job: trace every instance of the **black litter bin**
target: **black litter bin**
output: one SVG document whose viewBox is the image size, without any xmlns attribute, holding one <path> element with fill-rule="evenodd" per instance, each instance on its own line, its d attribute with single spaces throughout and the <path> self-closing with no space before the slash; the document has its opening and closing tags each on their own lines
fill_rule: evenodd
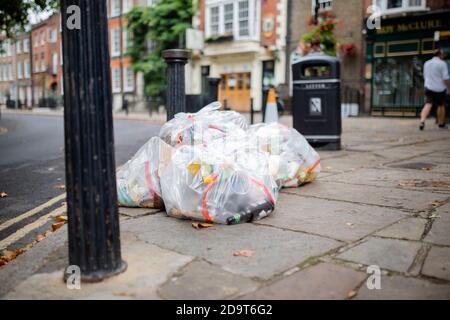
<svg viewBox="0 0 450 320">
<path fill-rule="evenodd" d="M 292 64 L 293 86 L 293 122 L 294 128 L 298 130 L 314 146 L 322 146 L 329 150 L 339 150 L 341 147 L 341 135 L 342 131 L 341 116 L 340 70 L 340 64 L 337 58 L 322 54 L 314 53 L 298 59 Z"/>
</svg>

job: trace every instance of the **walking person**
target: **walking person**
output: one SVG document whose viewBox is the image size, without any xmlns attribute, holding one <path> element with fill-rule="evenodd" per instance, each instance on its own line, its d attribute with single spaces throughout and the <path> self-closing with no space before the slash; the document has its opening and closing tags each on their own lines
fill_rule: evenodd
<svg viewBox="0 0 450 320">
<path fill-rule="evenodd" d="M 425 122 L 434 104 L 438 105 L 437 114 L 437 121 L 439 128 L 446 129 L 448 128 L 445 122 L 445 105 L 446 89 L 450 87 L 450 80 L 448 67 L 444 60 L 444 53 L 441 49 L 436 50 L 432 59 L 427 61 L 424 65 L 425 94 L 426 98 L 426 102 L 421 114 L 420 130 L 424 130 L 425 126 Z"/>
</svg>

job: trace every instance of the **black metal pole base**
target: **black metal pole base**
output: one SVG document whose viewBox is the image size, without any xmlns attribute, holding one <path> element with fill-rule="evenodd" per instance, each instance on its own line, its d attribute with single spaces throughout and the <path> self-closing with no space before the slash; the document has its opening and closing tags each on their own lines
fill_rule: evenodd
<svg viewBox="0 0 450 320">
<path fill-rule="evenodd" d="M 100 282 L 114 276 L 122 273 L 126 271 L 128 266 L 128 265 L 125 261 L 121 261 L 121 262 L 116 269 L 112 270 L 103 270 L 95 272 L 92 272 L 88 274 L 81 274 L 81 275 L 80 279 L 82 283 L 95 283 Z M 67 283 L 68 276 L 72 276 L 65 271 L 64 270 L 63 281 Z"/>
</svg>

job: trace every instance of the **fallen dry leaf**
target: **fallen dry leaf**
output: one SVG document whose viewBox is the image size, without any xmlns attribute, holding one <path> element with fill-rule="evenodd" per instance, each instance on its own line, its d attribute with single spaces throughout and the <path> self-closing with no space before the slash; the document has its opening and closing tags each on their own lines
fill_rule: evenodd
<svg viewBox="0 0 450 320">
<path fill-rule="evenodd" d="M 354 290 L 350 290 L 347 295 L 347 298 L 350 299 L 354 298 L 357 294 L 358 293 Z"/>
<path fill-rule="evenodd" d="M 53 187 L 56 189 L 61 189 L 61 190 L 65 189 L 65 184 L 58 184 Z"/>
<path fill-rule="evenodd" d="M 3 198 L 8 196 L 9 195 L 5 192 L 1 192 L 0 194 L 0 198 Z"/>
<path fill-rule="evenodd" d="M 205 223 L 194 222 L 192 223 L 192 227 L 193 227 L 197 229 L 203 229 L 213 227 L 213 224 Z"/>
<path fill-rule="evenodd" d="M 39 234 L 36 238 L 36 241 L 39 242 L 43 240 L 44 238 L 45 240 L 45 236 L 43 234 Z"/>
<path fill-rule="evenodd" d="M 435 208 L 439 207 L 444 203 L 438 200 L 436 200 L 432 202 L 431 205 Z"/>
<path fill-rule="evenodd" d="M 60 222 L 52 224 L 52 230 L 54 231 L 62 227 L 65 223 L 63 222 Z"/>
<path fill-rule="evenodd" d="M 55 217 L 55 221 L 58 222 L 67 222 L 68 219 L 67 216 L 59 215 Z"/>
<path fill-rule="evenodd" d="M 249 250 L 238 250 L 233 253 L 234 256 L 251 257 L 253 255 L 253 251 Z"/>
</svg>

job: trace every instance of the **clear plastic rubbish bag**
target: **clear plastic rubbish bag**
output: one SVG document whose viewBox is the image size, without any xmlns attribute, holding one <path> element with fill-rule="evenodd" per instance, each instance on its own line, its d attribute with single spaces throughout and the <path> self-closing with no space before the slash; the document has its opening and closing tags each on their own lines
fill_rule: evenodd
<svg viewBox="0 0 450 320">
<path fill-rule="evenodd" d="M 153 137 L 145 144 L 138 151 L 130 160 L 117 171 L 117 184 L 118 202 L 120 206 L 131 207 L 158 208 L 163 208 L 164 206 L 161 196 L 160 177 L 160 173 L 170 160 L 173 148 L 168 145 L 157 137 Z"/>
<path fill-rule="evenodd" d="M 303 136 L 296 130 L 277 123 L 263 124 L 252 125 L 247 132 L 250 146 L 256 146 L 259 150 L 268 154 L 269 158 L 270 172 L 280 187 L 297 187 L 315 180 L 321 171 L 320 158 L 319 154 L 315 151 Z"/>
<path fill-rule="evenodd" d="M 232 152 L 219 152 L 215 149 L 210 149 L 204 145 L 178 147 L 170 162 L 161 175 L 161 188 L 167 214 L 174 217 L 224 224 L 236 224 L 260 219 L 273 212 L 278 196 L 278 186 L 268 172 L 269 166 L 267 154 L 259 153 L 252 153 L 234 148 L 229 148 Z"/>
<path fill-rule="evenodd" d="M 221 106 L 219 102 L 213 102 L 196 113 L 177 113 L 174 118 L 163 125 L 159 134 L 160 138 L 172 146 L 206 144 L 218 139 L 222 139 L 231 134 L 236 135 L 236 134 L 245 135 L 245 132 L 248 128 L 247 120 L 240 114 L 234 111 L 220 111 Z"/>
</svg>

